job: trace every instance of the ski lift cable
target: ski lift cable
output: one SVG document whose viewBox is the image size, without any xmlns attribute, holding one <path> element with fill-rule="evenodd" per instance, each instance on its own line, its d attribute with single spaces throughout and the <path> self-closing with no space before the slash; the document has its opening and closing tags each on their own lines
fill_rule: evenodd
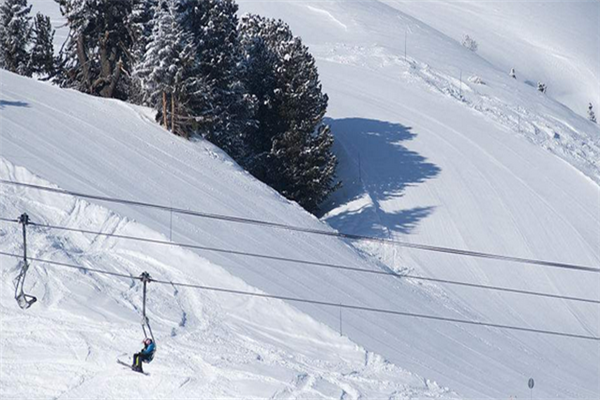
<svg viewBox="0 0 600 400">
<path fill-rule="evenodd" d="M 391 271 L 373 270 L 336 264 L 304 260 L 246 252 L 176 242 L 103 232 L 45 224 L 41 224 L 30 222 L 30 224 L 42 228 L 97 235 L 162 245 L 175 246 L 179 247 L 251 257 L 326 268 L 344 270 L 360 273 L 387 276 L 398 278 L 411 279 L 425 281 L 497 291 L 534 296 L 551 298 L 589 303 L 600 304 L 600 300 L 525 290 L 489 285 L 485 285 L 465 282 L 397 273 Z M 17 221 L 0 217 L 0 221 L 15 222 Z"/>
<path fill-rule="evenodd" d="M 352 240 L 360 240 L 391 244 L 419 250 L 464 256 L 546 266 L 599 273 L 600 268 L 597 268 L 570 263 L 549 261 L 474 251 L 438 246 L 406 242 L 393 239 L 352 234 L 340 232 L 295 226 L 279 223 L 241 217 L 196 211 L 138 201 L 114 198 L 104 196 L 94 195 L 37 185 L 0 179 L 0 184 L 13 185 L 83 198 L 163 210 L 185 215 L 229 222 L 247 224 L 285 230 Z"/>
<path fill-rule="evenodd" d="M 385 309 L 329 302 L 316 300 L 243 291 L 231 289 L 186 283 L 169 281 L 150 278 L 150 282 L 161 284 L 218 292 L 236 295 L 276 299 L 286 301 L 305 303 L 339 308 L 409 317 L 461 324 L 474 325 L 507 330 L 511 330 L 586 340 L 600 341 L 600 337 L 595 336 L 562 332 L 500 324 L 469 320 L 414 313 Z M 101 274 L 116 275 L 113 272 L 107 271 L 47 260 L 31 258 L 34 260 L 43 263 L 93 272 Z M 13 254 L 0 251 L 0 255 L 20 258 L 20 255 Z M 120 275 L 125 278 L 141 280 L 141 277 L 136 277 L 128 275 Z"/>
<path fill-rule="evenodd" d="M 141 278 L 136 276 L 118 273 L 113 272 L 105 270 L 101 270 L 72 264 L 55 261 L 46 260 L 41 258 L 29 257 L 28 260 L 43 263 L 49 264 L 72 269 L 83 270 L 87 272 L 91 272 L 108 275 L 135 280 L 141 280 Z M 20 258 L 23 256 L 1 251 L 0 250 L 0 255 L 12 257 Z"/>
<path fill-rule="evenodd" d="M 23 235 L 24 257 L 23 266 L 19 274 L 16 279 L 15 290 L 15 298 L 21 308 L 26 309 L 36 302 L 37 298 L 33 296 L 26 295 L 23 291 L 25 275 L 29 266 L 27 259 L 26 230 L 26 225 L 31 224 L 28 215 L 23 213 L 17 221 L 23 225 Z M 142 320 L 141 324 L 144 333 L 144 337 L 148 337 L 146 331 L 146 327 L 154 343 L 155 339 L 146 312 L 147 283 L 151 281 L 150 275 L 145 271 L 138 278 L 143 284 L 143 297 Z M 78 269 L 83 269 L 89 271 L 111 275 L 119 277 L 123 277 L 135 279 L 135 277 L 108 271 L 92 269 L 91 268 L 79 267 Z M 72 265 L 64 263 L 55 263 L 55 265 L 61 265 L 67 267 L 77 267 Z M 0 218 L 0 220 L 14 222 L 14 220 L 4 218 Z M 30 259 L 44 262 L 48 262 L 35 258 Z M 8 253 L 0 252 L 0 254 L 8 255 Z"/>
<path fill-rule="evenodd" d="M 266 294 L 200 285 L 167 281 L 153 280 L 153 282 L 163 284 L 172 284 L 176 286 L 199 289 L 239 295 L 276 299 L 287 301 L 306 303 L 325 306 L 388 314 L 425 319 L 464 324 L 483 326 L 494 328 L 513 330 L 576 338 L 600 341 L 600 337 L 545 330 L 484 322 L 436 316 L 385 309 L 352 305 L 307 299 L 284 296 Z"/>
</svg>

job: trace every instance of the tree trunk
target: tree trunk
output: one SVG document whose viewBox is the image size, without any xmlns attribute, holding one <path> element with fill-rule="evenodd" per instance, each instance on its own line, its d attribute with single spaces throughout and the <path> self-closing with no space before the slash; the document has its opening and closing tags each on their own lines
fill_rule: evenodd
<svg viewBox="0 0 600 400">
<path fill-rule="evenodd" d="M 89 67 L 85 49 L 83 34 L 80 34 L 77 39 L 77 55 L 79 63 L 81 66 L 83 74 L 83 81 L 85 88 L 87 92 L 91 92 L 91 85 L 89 71 Z"/>
<path fill-rule="evenodd" d="M 167 129 L 168 129 L 167 115 L 167 96 L 165 91 L 163 91 L 163 120 L 164 128 Z"/>
<path fill-rule="evenodd" d="M 102 93 L 101 93 L 103 97 L 110 98 L 112 98 L 117 84 L 120 78 L 121 73 L 122 69 L 122 62 L 120 59 L 119 62 L 115 65 L 115 69 L 114 73 L 110 76 L 110 82 L 108 86 L 103 89 Z"/>
<path fill-rule="evenodd" d="M 109 33 L 110 32 L 106 31 L 104 37 L 99 38 L 100 55 L 101 67 L 101 76 L 108 79 L 112 72 L 111 63 L 108 54 L 108 50 L 107 46 L 108 46 Z"/>
</svg>

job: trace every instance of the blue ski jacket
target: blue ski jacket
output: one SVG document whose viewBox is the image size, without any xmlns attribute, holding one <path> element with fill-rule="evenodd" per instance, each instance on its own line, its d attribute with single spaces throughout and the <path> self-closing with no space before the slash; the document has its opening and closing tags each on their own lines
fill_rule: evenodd
<svg viewBox="0 0 600 400">
<path fill-rule="evenodd" d="M 141 352 L 143 355 L 148 356 L 151 360 L 153 356 L 156 349 L 156 347 L 154 343 L 151 343 L 151 344 L 144 348 Z"/>
</svg>

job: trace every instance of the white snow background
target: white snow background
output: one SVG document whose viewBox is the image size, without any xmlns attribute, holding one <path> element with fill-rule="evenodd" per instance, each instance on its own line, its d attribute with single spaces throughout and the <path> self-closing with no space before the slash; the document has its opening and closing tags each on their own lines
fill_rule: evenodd
<svg viewBox="0 0 600 400">
<path fill-rule="evenodd" d="M 329 202 L 321 222 L 249 176 L 217 148 L 203 141 L 191 143 L 170 135 L 153 122 L 150 110 L 57 88 L 0 71 L 0 178 L 83 192 L 320 229 L 327 223 L 340 231 L 420 243 L 600 267 L 600 128 L 585 119 L 587 101 L 599 105 L 599 2 L 539 2 L 249 1 L 241 1 L 241 10 L 285 19 L 312 49 L 330 102 L 328 117 L 336 138 L 343 187 Z M 154 362 L 146 367 L 149 377 L 132 373 L 115 363 L 140 349 L 140 283 L 33 262 L 25 286 L 40 301 L 23 312 L 12 298 L 17 259 L 2 257 L 0 398 L 502 398 L 530 396 L 527 379 L 535 378 L 534 398 L 600 398 L 599 342 L 356 311 L 343 310 L 343 337 L 339 335 L 339 309 L 150 284 L 148 310 L 159 348 Z M 30 256 L 137 275 L 144 270 L 161 279 L 249 291 L 595 336 L 600 336 L 598 305 L 451 286 L 207 252 L 30 227 Z M 2 185 L 0 216 L 15 218 L 24 211 L 36 222 L 301 259 L 594 299 L 599 300 L 600 278 L 597 274 L 423 252 L 399 247 L 362 243 L 176 215 L 168 212 L 81 199 Z M 12 253 L 23 251 L 19 225 L 0 223 L 0 251 Z M 61 24 L 54 1 L 36 0 L 33 4 Z M 477 54 L 460 45 L 463 33 L 480 42 Z M 545 80 L 550 90 L 542 95 L 530 84 Z M 507 75 L 512 66 L 518 71 L 516 81 Z"/>
</svg>

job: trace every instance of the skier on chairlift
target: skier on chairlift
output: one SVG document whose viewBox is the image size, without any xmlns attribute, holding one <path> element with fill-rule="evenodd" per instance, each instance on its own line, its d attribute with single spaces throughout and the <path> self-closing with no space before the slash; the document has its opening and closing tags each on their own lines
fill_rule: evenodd
<svg viewBox="0 0 600 400">
<path fill-rule="evenodd" d="M 152 361 L 156 350 L 156 347 L 152 339 L 147 338 L 143 340 L 144 348 L 133 356 L 133 363 L 132 368 L 134 371 L 143 373 L 142 362 L 148 363 Z"/>
</svg>

